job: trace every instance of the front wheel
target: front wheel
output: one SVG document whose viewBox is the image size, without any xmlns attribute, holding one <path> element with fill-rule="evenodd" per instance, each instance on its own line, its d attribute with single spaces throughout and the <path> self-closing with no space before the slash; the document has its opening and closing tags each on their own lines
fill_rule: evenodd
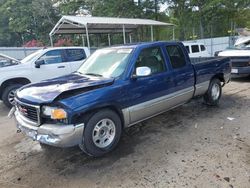
<svg viewBox="0 0 250 188">
<path fill-rule="evenodd" d="M 208 90 L 204 96 L 204 101 L 205 99 L 206 104 L 210 105 L 215 106 L 219 104 L 220 96 L 221 98 L 222 88 L 221 83 L 219 79 L 215 78 L 211 80 Z"/>
<path fill-rule="evenodd" d="M 93 115 L 89 120 L 86 125 L 85 128 L 83 135 L 83 144 L 79 146 L 83 151 L 89 155 L 96 157 L 99 157 L 113 150 L 117 145 L 120 139 L 122 130 L 122 126 L 120 118 L 114 111 L 110 110 L 101 110 Z"/>
</svg>

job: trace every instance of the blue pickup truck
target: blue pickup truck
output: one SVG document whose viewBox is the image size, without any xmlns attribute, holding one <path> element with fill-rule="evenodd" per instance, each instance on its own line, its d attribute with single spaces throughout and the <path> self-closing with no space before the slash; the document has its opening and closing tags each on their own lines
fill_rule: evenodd
<svg viewBox="0 0 250 188">
<path fill-rule="evenodd" d="M 26 85 L 17 91 L 15 97 L 15 107 L 11 110 L 10 115 L 13 114 L 17 123 L 17 128 L 31 138 L 40 142 L 42 146 L 48 146 L 67 147 L 79 145 L 81 149 L 91 156 L 101 156 L 113 150 L 119 142 L 123 129 L 149 118 L 188 102 L 193 98 L 197 96 L 203 96 L 206 103 L 210 105 L 217 105 L 220 99 L 223 85 L 229 82 L 231 70 L 231 63 L 229 58 L 220 58 L 206 59 L 202 61 L 194 60 L 192 63 L 185 48 L 182 43 L 176 42 L 150 42 L 111 47 L 97 50 L 92 54 L 76 72 L 65 76 L 43 81 L 39 83 Z"/>
</svg>

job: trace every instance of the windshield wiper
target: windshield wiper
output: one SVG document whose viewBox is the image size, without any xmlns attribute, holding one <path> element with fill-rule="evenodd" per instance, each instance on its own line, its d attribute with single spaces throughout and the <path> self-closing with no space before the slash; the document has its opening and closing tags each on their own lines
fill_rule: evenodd
<svg viewBox="0 0 250 188">
<path fill-rule="evenodd" d="M 104 77 L 102 75 L 94 73 L 86 73 L 85 75 L 97 76 L 98 77 Z"/>
</svg>

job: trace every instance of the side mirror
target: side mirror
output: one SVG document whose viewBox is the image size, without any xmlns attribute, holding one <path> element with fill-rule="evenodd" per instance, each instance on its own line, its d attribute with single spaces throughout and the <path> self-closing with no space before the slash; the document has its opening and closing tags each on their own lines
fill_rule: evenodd
<svg viewBox="0 0 250 188">
<path fill-rule="evenodd" d="M 40 68 L 41 65 L 45 64 L 45 61 L 43 60 L 37 60 L 35 63 L 35 67 L 38 68 Z"/>
<path fill-rule="evenodd" d="M 136 73 L 135 77 L 142 77 L 149 76 L 151 73 L 151 69 L 149 67 L 143 66 L 145 67 L 137 67 L 136 69 Z"/>
</svg>

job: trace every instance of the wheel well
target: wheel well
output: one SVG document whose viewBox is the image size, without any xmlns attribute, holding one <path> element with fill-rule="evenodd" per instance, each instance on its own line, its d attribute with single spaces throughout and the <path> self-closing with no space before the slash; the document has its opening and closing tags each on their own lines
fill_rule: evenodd
<svg viewBox="0 0 250 188">
<path fill-rule="evenodd" d="M 220 80 L 221 82 L 225 83 L 224 76 L 221 72 L 220 74 L 217 74 L 213 76 L 211 80 L 216 78 Z"/>
<path fill-rule="evenodd" d="M 4 89 L 10 85 L 15 84 L 20 84 L 24 85 L 30 83 L 31 83 L 29 79 L 21 77 L 17 77 L 19 78 L 14 78 L 4 81 L 0 87 L 0 98 L 2 98 L 2 96 Z"/>
<path fill-rule="evenodd" d="M 98 108 L 93 109 L 79 114 L 73 117 L 73 119 L 72 119 L 74 124 L 76 124 L 84 122 L 84 123 L 88 122 L 88 121 L 92 116 L 94 114 L 99 111 L 106 109 L 112 110 L 113 111 L 120 117 L 122 125 L 123 128 L 124 126 L 124 118 L 122 113 L 117 107 L 110 105 L 111 106 L 106 106 Z"/>
</svg>

